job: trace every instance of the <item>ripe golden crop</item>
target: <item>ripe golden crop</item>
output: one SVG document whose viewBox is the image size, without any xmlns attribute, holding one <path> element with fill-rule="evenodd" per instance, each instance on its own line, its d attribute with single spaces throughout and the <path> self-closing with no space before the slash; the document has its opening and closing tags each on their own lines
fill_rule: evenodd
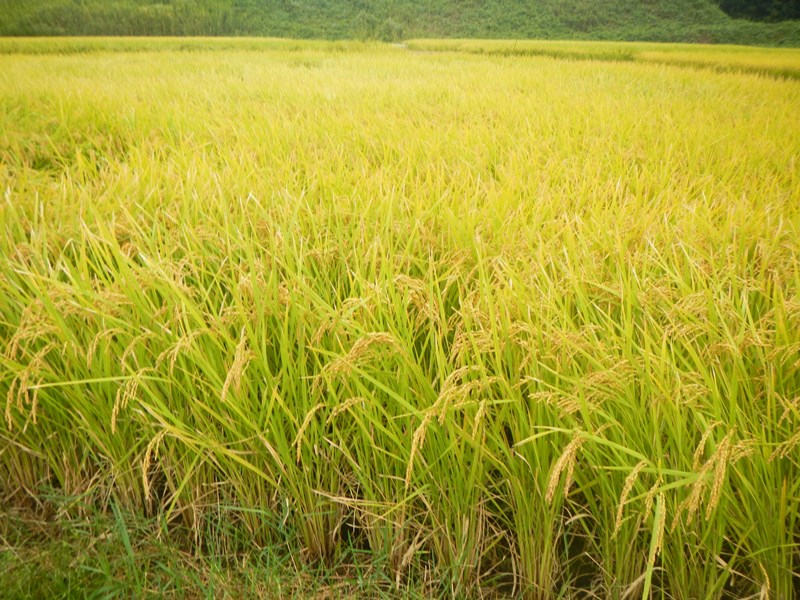
<svg viewBox="0 0 800 600">
<path fill-rule="evenodd" d="M 800 386 L 800 90 L 797 52 L 648 45 L 549 45 L 544 57 L 507 43 L 411 42 L 408 47 L 245 40 L 13 40 L 0 43 L 0 363 L 0 392 L 6 401 L 0 439 L 0 489 L 35 496 L 42 485 L 164 517 L 199 530 L 218 506 L 228 506 L 232 527 L 257 545 L 293 531 L 309 561 L 331 559 L 343 550 L 343 522 L 391 571 L 393 581 L 430 576 L 456 595 L 475 592 L 499 572 L 529 597 L 555 597 L 561 588 L 589 586 L 602 597 L 660 590 L 673 596 L 792 595 L 800 565 L 798 545 Z M 280 529 L 263 514 L 284 514 Z"/>
</svg>

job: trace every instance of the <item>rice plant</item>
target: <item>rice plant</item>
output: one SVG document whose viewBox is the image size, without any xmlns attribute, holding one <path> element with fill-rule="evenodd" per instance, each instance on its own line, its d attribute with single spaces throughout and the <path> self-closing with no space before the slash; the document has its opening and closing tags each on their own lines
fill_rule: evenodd
<svg viewBox="0 0 800 600">
<path fill-rule="evenodd" d="M 48 489 L 88 500 L 95 509 L 189 527 L 201 548 L 215 525 L 221 542 L 246 539 L 254 551 L 296 535 L 306 564 L 335 564 L 355 544 L 380 561 L 393 587 L 427 580 L 441 596 L 478 596 L 492 590 L 523 597 L 793 597 L 800 581 L 800 168 L 800 83 L 780 76 L 648 62 L 419 51 L 377 45 L 226 42 L 189 51 L 167 44 L 64 53 L 63 39 L 44 52 L 41 41 L 16 41 L 14 52 L 0 55 L 0 398 L 5 399 L 0 437 L 0 491 L 6 503 L 40 501 Z M 719 49 L 707 61 L 728 60 Z"/>
</svg>

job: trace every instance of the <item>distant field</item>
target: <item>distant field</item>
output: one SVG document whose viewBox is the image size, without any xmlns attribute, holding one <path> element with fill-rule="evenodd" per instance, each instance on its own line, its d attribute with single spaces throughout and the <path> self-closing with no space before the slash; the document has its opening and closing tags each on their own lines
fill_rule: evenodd
<svg viewBox="0 0 800 600">
<path fill-rule="evenodd" d="M 7 54 L 74 54 L 156 52 L 265 51 L 272 50 L 295 51 L 352 51 L 360 49 L 379 48 L 387 49 L 387 45 L 374 42 L 367 42 L 343 40 L 335 41 L 245 37 L 232 38 L 208 37 L 99 37 L 34 37 L 28 38 L 0 37 L 0 55 Z"/>
<path fill-rule="evenodd" d="M 123 524 L 155 518 L 161 539 L 185 530 L 184 550 L 244 565 L 257 548 L 274 548 L 277 565 L 340 565 L 352 584 L 365 572 L 383 574 L 378 591 L 477 597 L 492 592 L 523 597 L 793 597 L 800 585 L 800 86 L 800 52 L 794 51 L 618 43 L 411 41 L 406 48 L 370 43 L 211 39 L 0 39 L 0 388 L 0 506 L 22 506 L 67 520 L 105 512 L 110 529 L 71 553 L 93 552 L 119 533 L 124 565 L 107 576 L 130 595 L 142 596 L 171 571 L 141 568 Z M 0 586 L 20 586 L 29 550 L 0 553 Z M 0 519 L 3 549 L 12 545 Z"/>
<path fill-rule="evenodd" d="M 733 71 L 768 74 L 800 79 L 800 49 L 787 49 L 691 44 L 639 43 L 584 41 L 486 40 L 409 40 L 406 45 L 411 49 L 420 51 L 461 52 L 515 56 L 547 56 L 559 58 L 638 62 L 681 65 L 708 68 L 720 71 Z"/>
</svg>

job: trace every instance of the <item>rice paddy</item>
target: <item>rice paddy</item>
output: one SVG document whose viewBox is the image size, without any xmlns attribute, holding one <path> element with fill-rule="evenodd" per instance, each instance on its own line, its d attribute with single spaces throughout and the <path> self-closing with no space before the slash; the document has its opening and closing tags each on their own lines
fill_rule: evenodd
<svg viewBox="0 0 800 600">
<path fill-rule="evenodd" d="M 584 59 L 562 43 L 566 57 L 478 52 L 461 48 L 266 41 L 16 40 L 0 44 L 0 330 L 0 493 L 5 503 L 41 502 L 49 490 L 74 500 L 58 506 L 67 515 L 92 507 L 119 510 L 193 532 L 194 544 L 240 550 L 286 544 L 304 564 L 331 564 L 358 547 L 387 574 L 391 592 L 414 584 L 446 598 L 495 594 L 526 597 L 794 597 L 800 588 L 800 86 L 797 51 L 754 51 L 629 45 L 627 60 L 609 60 L 605 43 Z"/>
</svg>

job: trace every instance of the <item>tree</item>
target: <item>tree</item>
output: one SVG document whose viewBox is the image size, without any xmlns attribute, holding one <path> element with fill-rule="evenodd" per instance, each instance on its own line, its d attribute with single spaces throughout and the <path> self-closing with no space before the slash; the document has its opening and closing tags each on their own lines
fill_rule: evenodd
<svg viewBox="0 0 800 600">
<path fill-rule="evenodd" d="M 724 12 L 733 17 L 761 21 L 776 21 L 796 19 L 800 19 L 800 0 L 717 0 L 717 3 Z"/>
</svg>

